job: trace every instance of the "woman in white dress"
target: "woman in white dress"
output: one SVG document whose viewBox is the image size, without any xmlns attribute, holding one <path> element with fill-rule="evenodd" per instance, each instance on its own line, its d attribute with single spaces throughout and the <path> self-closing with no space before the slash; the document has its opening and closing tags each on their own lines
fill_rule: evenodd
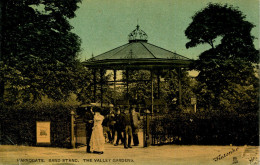
<svg viewBox="0 0 260 165">
<path fill-rule="evenodd" d="M 104 137 L 102 123 L 104 119 L 104 116 L 100 114 L 101 110 L 102 109 L 98 107 L 94 107 L 93 110 L 95 111 L 94 120 L 94 125 L 93 125 L 91 138 L 90 140 L 91 152 L 95 153 L 102 154 L 104 153 L 104 149 L 105 139 Z"/>
</svg>

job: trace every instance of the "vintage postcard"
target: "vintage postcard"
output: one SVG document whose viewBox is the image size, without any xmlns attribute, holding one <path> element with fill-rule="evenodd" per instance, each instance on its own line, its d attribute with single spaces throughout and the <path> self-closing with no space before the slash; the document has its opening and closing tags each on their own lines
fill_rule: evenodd
<svg viewBox="0 0 260 165">
<path fill-rule="evenodd" d="M 259 144 L 259 0 L 105 0 L 35 0 L 1 0 L 0 5 L 0 73 L 0 165 L 56 165 L 60 164 L 75 165 L 99 164 L 152 165 L 160 164 L 171 165 L 260 165 Z"/>
</svg>

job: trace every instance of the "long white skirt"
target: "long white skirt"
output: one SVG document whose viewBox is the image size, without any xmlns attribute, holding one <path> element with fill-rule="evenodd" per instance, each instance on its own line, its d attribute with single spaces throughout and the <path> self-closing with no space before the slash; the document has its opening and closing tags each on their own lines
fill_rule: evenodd
<svg viewBox="0 0 260 165">
<path fill-rule="evenodd" d="M 99 125 L 95 125 L 93 128 L 92 134 L 90 142 L 90 145 L 91 149 L 90 147 L 91 152 L 95 151 L 100 152 L 104 152 L 104 148 L 105 140 L 103 132 L 103 128 L 101 124 L 97 124 Z"/>
</svg>

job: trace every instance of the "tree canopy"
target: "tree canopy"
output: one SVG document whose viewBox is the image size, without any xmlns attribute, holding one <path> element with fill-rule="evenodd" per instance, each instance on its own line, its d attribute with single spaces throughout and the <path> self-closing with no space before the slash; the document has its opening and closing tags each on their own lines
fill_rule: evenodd
<svg viewBox="0 0 260 165">
<path fill-rule="evenodd" d="M 204 52 L 200 55 L 200 59 L 208 59 L 212 58 L 227 59 L 233 59 L 240 58 L 246 61 L 254 62 L 258 62 L 259 58 L 258 53 L 254 46 L 253 41 L 255 37 L 251 35 L 251 31 L 254 26 L 253 24 L 245 20 L 246 16 L 240 11 L 232 6 L 227 5 L 213 4 L 209 4 L 206 8 L 196 13 L 192 18 L 192 22 L 185 31 L 185 34 L 190 41 L 186 43 L 186 47 L 189 48 L 194 47 L 200 44 L 209 44 L 212 48 L 209 50 Z M 216 42 L 219 38 L 220 36 L 220 44 L 216 45 Z"/>
<path fill-rule="evenodd" d="M 188 48 L 194 47 L 200 44 L 208 44 L 212 47 L 199 55 L 199 59 L 192 64 L 192 69 L 198 70 L 199 74 L 197 78 L 200 84 L 197 90 L 198 96 L 200 99 L 200 103 L 212 108 L 217 109 L 235 110 L 242 109 L 256 109 L 257 104 L 258 80 L 256 76 L 254 63 L 258 63 L 259 59 L 259 54 L 253 43 L 255 37 L 251 35 L 251 31 L 254 25 L 246 20 L 246 16 L 234 6 L 215 4 L 209 4 L 207 7 L 198 12 L 192 17 L 192 21 L 185 31 L 185 34 L 189 40 L 186 44 L 187 49 Z"/>
<path fill-rule="evenodd" d="M 4 81 L 6 96 L 13 96 L 13 98 L 7 97 L 6 99 L 12 102 L 17 101 L 19 96 L 21 97 L 23 101 L 33 101 L 38 100 L 45 95 L 55 100 L 59 100 L 68 97 L 70 92 L 76 90 L 72 77 L 73 73 L 73 69 L 77 68 L 76 65 L 79 65 L 77 58 L 80 51 L 80 38 L 75 34 L 71 32 L 72 27 L 67 20 L 75 17 L 75 12 L 78 7 L 77 4 L 82 0 L 23 0 L 19 1 L 13 0 L 2 1 L 2 18 L 3 22 L 2 27 L 2 38 L 1 61 L 3 66 L 1 72 L 2 73 L 1 80 Z M 7 74 L 9 69 L 13 70 L 16 75 Z"/>
</svg>

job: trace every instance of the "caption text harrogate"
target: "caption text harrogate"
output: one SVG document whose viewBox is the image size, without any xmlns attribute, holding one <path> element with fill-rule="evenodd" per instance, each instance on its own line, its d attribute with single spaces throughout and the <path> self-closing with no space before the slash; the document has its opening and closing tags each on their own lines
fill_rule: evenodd
<svg viewBox="0 0 260 165">
<path fill-rule="evenodd" d="M 72 163 L 71 162 L 75 163 L 82 162 L 105 162 L 103 163 L 108 162 L 134 162 L 134 160 L 132 159 L 81 159 L 83 160 L 75 159 L 46 159 L 48 160 L 42 159 L 17 159 L 17 162 L 65 162 L 70 163 L 68 162 Z"/>
</svg>

